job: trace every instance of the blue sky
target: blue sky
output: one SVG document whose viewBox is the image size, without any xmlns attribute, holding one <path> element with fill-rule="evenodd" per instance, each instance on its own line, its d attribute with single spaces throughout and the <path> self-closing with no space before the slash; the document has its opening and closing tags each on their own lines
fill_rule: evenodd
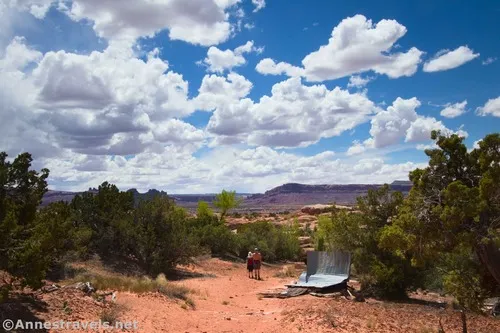
<svg viewBox="0 0 500 333">
<path fill-rule="evenodd" d="M 81 190 L 109 179 L 124 189 L 134 187 L 144 190 L 152 187 L 175 193 L 212 192 L 226 188 L 258 193 L 285 182 L 322 183 L 378 183 L 407 178 L 408 171 L 424 165 L 427 159 L 422 149 L 431 147 L 430 130 L 461 134 L 470 148 L 483 137 L 500 129 L 500 47 L 496 35 L 500 28 L 500 4 L 493 1 L 385 1 L 381 4 L 371 1 L 201 0 L 151 2 L 126 0 L 119 5 L 90 0 L 63 1 L 29 0 L 0 5 L 0 82 L 9 88 L 0 93 L 3 129 L 8 135 L 0 141 L 0 147 L 12 157 L 25 150 L 33 153 L 36 167 L 48 167 L 51 171 L 50 186 L 55 189 Z"/>
</svg>

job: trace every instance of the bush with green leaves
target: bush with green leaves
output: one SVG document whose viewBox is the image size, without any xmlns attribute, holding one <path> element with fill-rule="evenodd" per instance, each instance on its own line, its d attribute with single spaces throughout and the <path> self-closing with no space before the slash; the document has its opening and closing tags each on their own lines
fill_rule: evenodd
<svg viewBox="0 0 500 333">
<path fill-rule="evenodd" d="M 200 201 L 198 205 L 197 213 L 196 217 L 191 219 L 189 226 L 192 234 L 195 235 L 200 246 L 209 250 L 214 255 L 223 255 L 229 253 L 234 253 L 236 248 L 236 237 L 226 225 L 223 220 L 218 219 L 211 210 L 206 202 Z"/>
<path fill-rule="evenodd" d="M 133 227 L 129 236 L 132 243 L 131 254 L 137 258 L 147 273 L 154 275 L 167 271 L 179 264 L 184 264 L 190 262 L 191 257 L 199 253 L 199 249 L 195 236 L 190 231 L 188 223 L 188 216 L 185 210 L 175 205 L 172 199 L 158 196 L 149 201 L 141 201 L 133 214 Z"/>
<path fill-rule="evenodd" d="M 97 193 L 91 193 L 87 192 L 74 197 L 70 205 L 73 212 L 74 224 L 75 228 L 81 228 L 87 230 L 91 230 L 92 235 L 89 243 L 88 248 L 91 253 L 97 253 L 103 257 L 113 254 L 121 255 L 130 251 L 133 245 L 130 242 L 133 232 L 133 223 L 132 218 L 134 210 L 134 201 L 133 194 L 129 192 L 121 192 L 115 185 L 105 182 L 99 186 Z"/>
<path fill-rule="evenodd" d="M 15 283 L 25 286 L 39 287 L 47 269 L 53 258 L 50 250 L 52 241 L 56 241 L 55 237 L 45 232 L 42 228 L 37 227 L 40 221 L 37 217 L 37 209 L 44 194 L 47 190 L 47 184 L 46 180 L 49 174 L 48 170 L 44 169 L 39 173 L 31 169 L 32 156 L 26 152 L 16 157 L 12 163 L 7 160 L 7 153 L 1 152 L 0 158 L 0 270 L 7 272 L 13 279 L 0 287 L 0 301 L 6 298 L 9 291 Z"/>
<path fill-rule="evenodd" d="M 264 260 L 269 262 L 285 260 L 297 260 L 301 252 L 300 244 L 298 239 L 299 233 L 299 228 L 297 224 L 292 224 L 284 226 L 275 226 L 271 223 L 266 221 L 260 221 L 246 224 L 238 228 L 237 232 L 238 250 L 238 255 L 244 259 L 249 251 L 253 251 L 255 247 L 259 248 Z"/>
<path fill-rule="evenodd" d="M 499 292 L 500 280 L 500 186 L 500 134 L 496 133 L 488 135 L 479 142 L 479 147 L 469 151 L 463 142 L 464 138 L 455 135 L 445 136 L 433 131 L 432 138 L 436 142 L 437 148 L 424 151 L 429 158 L 428 167 L 410 172 L 410 179 L 413 183 L 413 187 L 392 224 L 385 227 L 380 242 L 384 248 L 401 257 L 410 258 L 414 267 L 422 267 L 430 264 L 442 271 L 444 289 L 455 296 L 463 307 L 475 310 L 480 309 L 483 298 Z"/>
<path fill-rule="evenodd" d="M 376 190 L 369 190 L 366 196 L 358 198 L 357 203 L 358 207 L 357 212 L 350 212 L 343 210 L 334 210 L 330 217 L 324 216 L 319 217 L 317 233 L 315 237 L 317 250 L 343 250 L 352 253 L 354 269 L 359 276 L 364 291 L 369 292 L 377 296 L 388 298 L 405 298 L 408 290 L 417 288 L 420 284 L 420 275 L 418 270 L 412 267 L 410 259 L 396 254 L 383 248 L 379 242 L 385 227 L 390 224 L 403 200 L 403 195 L 399 192 L 392 192 L 387 184 Z"/>
</svg>

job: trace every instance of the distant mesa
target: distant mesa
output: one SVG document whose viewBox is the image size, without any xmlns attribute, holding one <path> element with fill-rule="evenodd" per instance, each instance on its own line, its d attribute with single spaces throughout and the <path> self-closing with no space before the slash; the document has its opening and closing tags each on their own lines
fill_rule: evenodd
<svg viewBox="0 0 500 333">
<path fill-rule="evenodd" d="M 279 206 L 300 209 L 305 206 L 310 205 L 331 205 L 334 203 L 342 205 L 355 205 L 357 197 L 366 195 L 370 189 L 377 189 L 381 187 L 381 184 L 347 184 L 331 185 L 327 184 L 315 185 L 310 185 L 295 183 L 288 183 L 269 190 L 262 194 L 255 194 L 248 197 L 244 202 L 245 206 L 257 206 L 262 207 Z M 389 184 L 392 190 L 400 191 L 406 195 L 410 190 L 412 186 L 412 182 L 399 180 Z"/>
<path fill-rule="evenodd" d="M 392 181 L 391 186 L 397 185 L 398 186 L 407 186 L 411 187 L 413 184 L 411 181 L 407 180 L 397 180 L 393 182 Z"/>
<path fill-rule="evenodd" d="M 258 194 L 236 194 L 243 199 L 241 208 L 244 210 L 259 210 L 300 209 L 305 206 L 310 205 L 331 205 L 334 203 L 340 205 L 354 205 L 358 196 L 366 195 L 369 189 L 377 189 L 381 187 L 381 184 L 354 184 L 330 185 L 326 184 L 318 185 L 312 185 L 296 183 L 288 183 L 269 190 L 264 193 Z M 198 201 L 214 202 L 215 194 L 172 194 L 168 195 L 167 192 L 151 189 L 144 193 L 140 193 L 137 189 L 133 188 L 127 191 L 132 193 L 136 202 L 142 199 L 149 200 L 157 195 L 171 197 L 178 205 L 195 210 Z M 74 196 L 84 192 L 78 192 L 56 191 L 50 190 L 44 195 L 41 206 L 45 206 L 53 202 L 62 201 L 70 202 Z M 409 181 L 397 180 L 390 184 L 391 189 L 399 191 L 406 195 L 410 190 L 413 184 Z M 96 193 L 98 189 L 90 188 L 87 192 Z"/>
</svg>

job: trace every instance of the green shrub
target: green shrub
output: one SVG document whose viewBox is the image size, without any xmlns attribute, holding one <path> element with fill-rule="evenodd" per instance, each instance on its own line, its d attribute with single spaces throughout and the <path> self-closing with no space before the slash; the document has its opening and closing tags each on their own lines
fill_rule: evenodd
<svg viewBox="0 0 500 333">
<path fill-rule="evenodd" d="M 195 236 L 190 232 L 187 213 L 182 209 L 176 206 L 171 199 L 158 196 L 151 201 L 141 201 L 134 213 L 134 233 L 130 236 L 135 245 L 130 249 L 147 273 L 155 275 L 168 270 L 174 267 L 178 264 L 184 264 L 190 262 L 191 258 L 199 252 L 199 248 Z"/>
<path fill-rule="evenodd" d="M 420 285 L 418 269 L 412 266 L 410 260 L 396 255 L 379 244 L 379 239 L 383 229 L 397 212 L 397 208 L 403 201 L 402 193 L 396 192 L 390 192 L 388 184 L 377 190 L 370 190 L 366 196 L 358 198 L 358 207 L 359 213 L 353 213 L 341 210 L 334 211 L 331 216 L 320 216 L 318 220 L 318 229 L 315 237 L 316 249 L 321 250 L 330 250 L 337 249 L 352 252 L 352 259 L 356 272 L 360 275 L 362 287 L 365 291 L 377 296 L 389 298 L 405 298 L 407 290 L 414 289 Z"/>
<path fill-rule="evenodd" d="M 200 215 L 190 220 L 189 225 L 190 233 L 195 237 L 196 241 L 201 247 L 209 250 L 214 255 L 223 255 L 227 253 L 235 253 L 236 247 L 236 237 L 225 224 L 224 221 L 220 220 L 215 216 L 209 214 L 207 215 Z"/>
<path fill-rule="evenodd" d="M 248 251 L 252 251 L 255 247 L 259 248 L 264 260 L 270 262 L 284 260 L 297 260 L 301 251 L 300 244 L 298 239 L 299 229 L 297 225 L 290 225 L 278 227 L 267 221 L 259 221 L 254 223 L 243 225 L 238 229 L 237 238 L 238 255 L 243 258 L 247 255 Z"/>
<path fill-rule="evenodd" d="M 23 153 L 16 157 L 13 162 L 8 162 L 6 152 L 0 152 L 0 270 L 9 273 L 9 283 L 0 285 L 0 301 L 5 300 L 14 285 L 28 285 L 34 288 L 38 288 L 50 265 L 64 249 L 63 242 L 66 235 L 64 228 L 56 223 L 48 223 L 44 225 L 51 228 L 57 234 L 53 235 L 39 225 L 45 222 L 37 217 L 37 209 L 44 194 L 47 190 L 47 184 L 46 180 L 50 170 L 44 169 L 39 173 L 31 169 L 32 156 L 28 153 Z M 57 239 L 60 235 L 63 239 Z"/>
</svg>

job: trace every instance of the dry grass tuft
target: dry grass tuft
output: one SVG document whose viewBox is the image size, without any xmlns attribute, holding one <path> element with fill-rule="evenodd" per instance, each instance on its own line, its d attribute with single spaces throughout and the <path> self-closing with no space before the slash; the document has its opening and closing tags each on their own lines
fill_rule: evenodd
<svg viewBox="0 0 500 333">
<path fill-rule="evenodd" d="M 191 292 L 190 288 L 168 282 L 164 274 L 159 274 L 156 279 L 152 279 L 146 276 L 139 277 L 135 276 L 126 276 L 116 273 L 99 270 L 94 271 L 86 271 L 77 275 L 71 282 L 89 282 L 98 290 L 107 290 L 126 291 L 136 293 L 158 292 L 172 299 L 179 299 L 194 304 L 194 302 L 188 296 Z"/>
<path fill-rule="evenodd" d="M 284 266 L 281 271 L 277 272 L 274 276 L 280 278 L 297 278 L 299 275 L 297 271 L 294 266 L 286 265 L 288 266 Z"/>
<path fill-rule="evenodd" d="M 103 323 L 107 323 L 112 326 L 114 326 L 117 321 L 119 320 L 120 316 L 124 311 L 124 307 L 120 305 L 114 303 L 111 307 L 103 310 L 100 315 L 100 319 Z"/>
</svg>

